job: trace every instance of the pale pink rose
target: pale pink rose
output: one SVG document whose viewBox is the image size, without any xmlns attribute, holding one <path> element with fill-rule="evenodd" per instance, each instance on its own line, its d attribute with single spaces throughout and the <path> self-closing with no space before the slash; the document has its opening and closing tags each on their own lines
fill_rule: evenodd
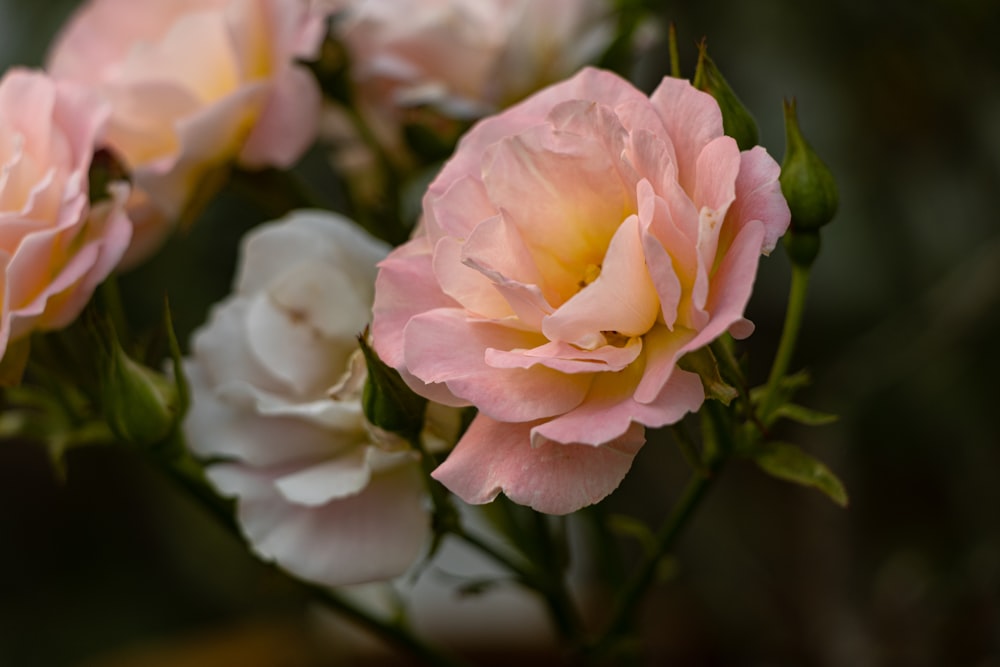
<svg viewBox="0 0 1000 667">
<path fill-rule="evenodd" d="M 251 231 L 244 241 L 234 293 L 214 308 L 208 323 L 193 335 L 192 354 L 185 367 L 192 389 L 192 406 L 183 426 L 190 446 L 197 455 L 229 461 L 209 466 L 207 473 L 222 493 L 238 498 L 238 518 L 254 551 L 304 579 L 333 586 L 388 578 L 402 573 L 419 554 L 429 533 L 429 516 L 424 498 L 424 484 L 415 450 L 375 430 L 364 419 L 359 397 L 366 377 L 356 338 L 369 322 L 377 263 L 389 249 L 347 220 L 331 213 L 303 211 Z"/>
<path fill-rule="evenodd" d="M 287 167 L 296 161 L 317 134 L 321 97 L 315 79 L 296 59 L 313 57 L 323 34 L 322 16 L 302 0 L 90 0 L 77 10 L 56 40 L 49 58 L 49 71 L 57 78 L 78 81 L 96 88 L 113 106 L 106 141 L 132 171 L 137 190 L 130 207 L 137 229 L 127 263 L 141 260 L 159 247 L 197 188 L 215 168 L 234 162 L 248 168 Z"/>
<path fill-rule="evenodd" d="M 475 118 L 490 113 L 572 73 L 595 58 L 613 37 L 614 27 L 609 0 L 343 0 L 337 4 L 343 13 L 334 21 L 334 32 L 343 40 L 351 59 L 352 71 L 367 118 L 384 139 L 396 133 L 407 108 L 430 105 L 450 116 L 462 119 Z"/>
<path fill-rule="evenodd" d="M 2 319 L 0 323 L 0 359 L 11 342 L 34 331 L 60 328 L 70 323 L 81 311 L 100 282 L 116 267 L 130 240 L 131 224 L 123 211 L 129 188 L 123 184 L 113 185 L 106 199 L 92 206 L 89 200 L 89 171 L 97 140 L 108 115 L 108 108 L 82 86 L 56 83 L 42 73 L 12 68 L 0 81 L 0 252 L 2 291 Z"/>
<path fill-rule="evenodd" d="M 678 359 L 728 331 L 741 338 L 753 329 L 743 317 L 761 253 L 770 252 L 790 221 L 778 182 L 779 167 L 761 146 L 741 153 L 732 137 L 724 136 L 721 113 L 713 98 L 680 79 L 666 78 L 649 98 L 611 72 L 588 69 L 473 127 L 424 196 L 424 221 L 414 237 L 383 260 L 376 287 L 373 332 L 375 350 L 421 394 L 451 405 L 475 405 L 480 414 L 434 477 L 469 503 L 489 502 L 501 491 L 517 502 L 547 513 L 564 514 L 600 500 L 617 487 L 644 441 L 644 428 L 664 426 L 699 408 L 705 396 L 698 376 L 677 367 Z"/>
</svg>

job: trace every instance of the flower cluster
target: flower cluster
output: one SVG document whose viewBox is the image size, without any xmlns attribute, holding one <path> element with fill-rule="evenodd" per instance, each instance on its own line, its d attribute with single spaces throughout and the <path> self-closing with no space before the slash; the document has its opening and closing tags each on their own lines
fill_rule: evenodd
<svg viewBox="0 0 1000 667">
<path fill-rule="evenodd" d="M 650 430 L 675 424 L 710 400 L 735 401 L 724 419 L 707 422 L 706 439 L 727 429 L 727 452 L 751 458 L 771 473 L 844 496 L 832 473 L 788 444 L 769 442 L 769 430 L 794 388 L 785 379 L 789 354 L 779 354 L 769 384 L 755 393 L 742 376 L 731 347 L 755 328 L 745 316 L 761 256 L 770 253 L 791 223 L 785 190 L 823 190 L 823 223 L 831 217 L 836 191 L 797 133 L 795 170 L 783 170 L 764 148 L 728 128 L 755 126 L 704 50 L 693 81 L 665 75 L 648 95 L 610 67 L 631 42 L 640 9 L 600 0 L 86 0 L 57 35 L 43 72 L 14 68 L 0 80 L 0 253 L 3 264 L 0 383 L 25 385 L 4 399 L 27 420 L 41 415 L 58 446 L 101 438 L 145 448 L 189 485 L 236 500 L 232 514 L 253 551 L 304 581 L 330 587 L 397 578 L 451 535 L 500 564 L 521 584 L 548 598 L 559 628 L 571 635 L 575 630 L 546 518 L 536 516 L 531 537 L 541 543 L 514 556 L 473 534 L 462 517 L 502 494 L 515 550 L 519 512 L 565 515 L 603 500 L 622 483 Z M 129 315 L 113 285 L 91 300 L 100 283 L 156 255 L 173 232 L 189 223 L 211 225 L 206 205 L 231 184 L 265 184 L 247 198 L 276 210 L 278 219 L 249 229 L 238 249 L 232 289 L 191 332 L 186 357 L 171 327 L 126 338 Z M 337 169 L 336 148 L 320 134 L 321 119 L 344 107 L 340 120 L 381 172 L 365 184 Z M 443 152 L 395 157 L 413 121 L 427 113 L 448 127 L 433 138 Z M 309 187 L 299 181 L 309 149 L 330 156 L 323 173 L 334 196 L 307 204 Z M 25 372 L 32 334 L 70 326 L 90 302 L 89 315 Z M 703 484 L 717 459 L 688 443 Z M 791 221 L 793 232 L 816 234 L 813 217 Z M 58 351 L 90 344 L 97 352 L 59 358 Z M 54 401 L 38 397 L 63 380 L 68 388 Z M 638 574 L 649 579 L 663 553 L 654 553 Z M 816 200 L 813 191 L 788 195 L 793 203 Z M 818 418 L 798 406 L 784 414 Z M 574 646 L 604 646 L 567 636 Z"/>
</svg>

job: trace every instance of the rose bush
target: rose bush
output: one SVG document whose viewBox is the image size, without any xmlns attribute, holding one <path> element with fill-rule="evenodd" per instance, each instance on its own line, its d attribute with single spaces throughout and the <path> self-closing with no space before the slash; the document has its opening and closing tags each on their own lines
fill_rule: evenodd
<svg viewBox="0 0 1000 667">
<path fill-rule="evenodd" d="M 323 34 L 322 17 L 303 0 L 90 0 L 78 9 L 53 44 L 47 68 L 57 78 L 76 81 L 96 88 L 109 102 L 113 110 L 105 140 L 130 169 L 137 188 L 130 207 L 137 231 L 127 261 L 132 264 L 153 252 L 172 228 L 172 224 L 212 169 L 234 161 L 248 168 L 291 166 L 315 137 L 319 120 L 320 94 L 313 76 L 295 60 L 314 56 Z"/>
<path fill-rule="evenodd" d="M 644 441 L 644 428 L 671 424 L 700 406 L 705 396 L 699 377 L 678 367 L 678 359 L 728 331 L 741 338 L 753 329 L 743 316 L 761 255 L 770 251 L 789 223 L 789 212 L 778 183 L 779 167 L 761 146 L 741 153 L 733 139 L 725 135 L 718 103 L 683 80 L 666 77 L 649 98 L 611 72 L 587 69 L 474 126 L 424 195 L 422 223 L 412 239 L 381 262 L 374 307 L 373 345 L 384 361 L 398 369 L 416 392 L 449 405 L 474 405 L 480 411 L 461 441 L 433 476 L 469 503 L 489 502 L 501 491 L 516 502 L 550 513 L 567 513 L 599 500 L 617 487 Z"/>
<path fill-rule="evenodd" d="M 403 443 L 373 430 L 363 418 L 360 395 L 366 374 L 355 337 L 369 322 L 376 263 L 389 249 L 345 219 L 330 213 L 298 212 L 281 221 L 255 229 L 245 239 L 234 294 L 214 308 L 209 322 L 192 337 L 193 357 L 185 363 L 194 398 L 184 426 L 190 449 L 202 456 L 226 461 L 209 466 L 208 475 L 223 494 L 238 497 L 238 518 L 254 550 L 302 578 L 332 586 L 387 578 L 401 573 L 416 558 L 430 529 L 423 483 L 416 454 Z"/>
<path fill-rule="evenodd" d="M 2 265 L 2 319 L 0 323 L 0 359 L 4 356 L 10 343 L 36 330 L 60 328 L 70 323 L 82 310 L 98 284 L 116 267 L 130 240 L 131 224 L 124 212 L 124 201 L 129 191 L 125 184 L 112 185 L 110 193 L 97 192 L 103 199 L 91 206 L 89 172 L 97 140 L 108 117 L 108 108 L 86 90 L 76 85 L 57 84 L 42 73 L 12 68 L 0 80 L 0 258 Z"/>
<path fill-rule="evenodd" d="M 334 22 L 334 31 L 344 43 L 351 58 L 352 72 L 366 115 L 383 137 L 391 136 L 409 108 L 428 104 L 452 117 L 467 119 L 485 115 L 513 102 L 550 83 L 562 79 L 594 59 L 613 37 L 614 28 L 608 0 L 347 0 L 341 3 L 343 14 Z"/>
</svg>

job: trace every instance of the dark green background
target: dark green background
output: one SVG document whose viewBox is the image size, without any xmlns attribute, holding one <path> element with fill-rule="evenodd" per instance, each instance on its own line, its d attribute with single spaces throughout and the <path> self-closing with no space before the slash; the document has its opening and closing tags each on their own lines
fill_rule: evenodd
<svg viewBox="0 0 1000 667">
<path fill-rule="evenodd" d="M 797 97 L 802 128 L 837 176 L 841 191 L 841 214 L 824 233 L 796 364 L 810 367 L 816 381 L 803 400 L 842 416 L 834 426 L 786 433 L 827 462 L 847 483 L 851 508 L 839 510 L 815 492 L 787 486 L 739 464 L 727 470 L 680 544 L 677 577 L 655 593 L 648 617 L 654 665 L 1000 666 L 1000 357 L 996 352 L 1000 318 L 1000 3 L 971 0 L 795 2 L 706 0 L 663 10 L 677 24 L 686 73 L 691 74 L 697 39 L 706 35 L 712 55 L 761 124 L 762 141 L 777 158 L 783 153 L 781 98 Z M 0 442 L 0 665 L 15 667 L 79 665 L 145 642 L 172 642 L 257 622 L 299 647 L 303 655 L 286 653 L 282 665 L 321 664 L 298 631 L 302 604 L 278 576 L 256 562 L 138 459 L 117 450 L 81 450 L 70 455 L 66 484 L 56 483 L 42 452 L 24 444 Z M 123 279 L 134 308 L 153 313 L 167 290 L 184 333 L 201 321 L 207 305 L 227 293 L 234 240 L 263 214 L 232 194 L 196 230 L 149 267 Z M 73 2 L 0 0 L 0 66 L 39 63 L 48 41 Z M 644 450 L 611 507 L 658 516 L 683 482 L 682 464 L 668 445 L 656 441 Z M 749 315 L 759 327 L 749 344 L 754 374 L 763 376 L 780 324 L 789 270 L 781 250 L 764 262 Z M 646 63 L 646 84 L 656 77 L 656 63 Z"/>
</svg>

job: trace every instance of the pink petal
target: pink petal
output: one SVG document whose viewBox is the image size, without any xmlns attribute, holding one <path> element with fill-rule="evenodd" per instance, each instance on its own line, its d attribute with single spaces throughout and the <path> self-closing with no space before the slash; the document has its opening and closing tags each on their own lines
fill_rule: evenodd
<svg viewBox="0 0 1000 667">
<path fill-rule="evenodd" d="M 652 233 L 655 220 L 660 217 L 659 225 L 667 228 L 669 235 L 676 230 L 663 219 L 666 215 L 665 202 L 654 194 L 648 181 L 644 179 L 638 185 L 640 231 L 644 260 L 651 279 L 654 285 L 660 305 L 660 312 L 667 327 L 672 329 L 677 319 L 683 288 L 674 266 L 674 260 L 659 238 Z M 686 257 L 692 253 L 683 253 Z"/>
<path fill-rule="evenodd" d="M 697 160 L 702 150 L 711 140 L 723 135 L 722 115 L 717 103 L 710 95 L 694 88 L 688 80 L 665 77 L 650 97 L 650 102 L 659 114 L 673 145 L 676 156 L 679 183 L 688 194 L 694 194 L 697 176 Z"/>
<path fill-rule="evenodd" d="M 501 491 L 515 502 L 549 514 L 567 514 L 603 499 L 617 487 L 628 471 L 634 457 L 644 442 L 643 429 L 638 426 L 631 427 L 619 438 L 600 447 L 545 442 L 533 447 L 529 435 L 531 424 L 514 424 L 498 422 L 480 414 L 447 459 L 431 475 L 465 501 L 474 504 L 490 503 Z"/>
<path fill-rule="evenodd" d="M 456 307 L 457 303 L 441 291 L 435 279 L 429 242 L 426 237 L 419 236 L 394 250 L 379 265 L 380 269 L 376 280 L 372 327 L 373 347 L 383 361 L 397 370 L 404 366 L 403 329 L 415 315 L 438 308 Z"/>
<path fill-rule="evenodd" d="M 497 208 L 490 200 L 483 184 L 479 179 L 479 168 L 472 173 L 460 175 L 440 193 L 430 190 L 425 194 L 423 202 L 424 224 L 432 244 L 445 235 L 464 239 L 471 234 L 479 224 L 499 214 Z"/>
<path fill-rule="evenodd" d="M 696 374 L 677 369 L 671 373 L 670 378 L 653 401 L 641 403 L 632 398 L 636 383 L 634 366 L 618 374 L 610 373 L 597 374 L 587 398 L 576 409 L 535 426 L 531 434 L 533 444 L 547 439 L 561 443 L 580 443 L 596 447 L 621 436 L 637 424 L 654 427 L 675 423 L 689 412 L 695 412 L 705 399 L 701 381 Z"/>
<path fill-rule="evenodd" d="M 758 146 L 741 154 L 740 170 L 735 183 L 735 192 L 736 200 L 727 215 L 724 227 L 724 236 L 720 241 L 720 250 L 724 251 L 728 247 L 728 243 L 749 220 L 759 220 L 765 225 L 765 232 L 762 248 L 762 254 L 769 254 L 774 248 L 779 238 L 785 233 L 790 221 L 790 213 L 779 184 L 780 167 L 767 153 L 763 147 Z"/>
<path fill-rule="evenodd" d="M 582 289 L 543 321 L 543 331 L 549 339 L 569 342 L 586 349 L 593 349 L 604 341 L 602 332 L 614 331 L 626 336 L 640 336 L 651 328 L 660 310 L 658 295 L 646 267 L 637 216 L 630 216 L 619 228 L 611 240 L 602 263 L 601 273 L 594 282 Z"/>
<path fill-rule="evenodd" d="M 318 131 L 322 100 L 320 91 L 314 76 L 302 66 L 289 67 L 273 82 L 265 105 L 243 147 L 238 160 L 242 165 L 252 168 L 270 167 L 287 168 L 293 165 L 315 139 Z"/>
<path fill-rule="evenodd" d="M 650 104 L 645 95 L 629 83 L 614 73 L 592 68 L 584 68 L 573 77 L 544 89 L 523 101 L 506 109 L 504 113 L 485 119 L 479 123 L 463 137 L 452 157 L 446 164 L 430 188 L 430 192 L 437 192 L 464 175 L 480 173 L 481 157 L 486 148 L 506 137 L 519 133 L 544 121 L 552 108 L 561 102 L 572 100 L 592 101 L 613 109 L 630 101 L 646 105 Z"/>
<path fill-rule="evenodd" d="M 743 314 L 751 294 L 758 266 L 761 246 L 765 232 L 763 223 L 753 220 L 743 227 L 719 266 L 712 280 L 712 290 L 708 298 L 706 308 L 711 314 L 711 320 L 684 348 L 685 352 L 695 350 L 709 343 L 736 323 L 738 329 L 742 327 Z"/>
<path fill-rule="evenodd" d="M 612 372 L 624 369 L 638 357 L 643 348 L 643 337 L 633 337 L 622 347 L 605 345 L 593 350 L 583 350 L 573 345 L 560 341 L 550 342 L 532 349 L 499 350 L 491 348 L 486 350 L 485 358 L 488 365 L 498 368 L 530 368 L 536 365 L 541 365 L 565 373 L 573 373 Z"/>
<path fill-rule="evenodd" d="M 433 265 L 434 273 L 441 290 L 467 310 L 471 316 L 489 319 L 500 319 L 511 316 L 513 312 L 506 300 L 497 290 L 494 284 L 487 276 L 462 262 L 463 243 L 454 237 L 443 237 L 437 243 L 434 250 Z"/>
<path fill-rule="evenodd" d="M 644 350 L 646 354 L 646 363 L 642 378 L 637 387 L 634 396 L 635 400 L 641 403 L 651 403 L 659 396 L 664 386 L 676 369 L 677 360 L 689 349 L 688 344 L 696 335 L 695 331 L 678 327 L 671 331 L 663 327 L 656 327 L 644 337 Z"/>
<path fill-rule="evenodd" d="M 590 378 L 585 375 L 568 375 L 543 367 L 524 369 L 493 368 L 486 363 L 485 350 L 489 348 L 504 350 L 535 347 L 545 341 L 539 336 L 489 322 L 469 321 L 461 309 L 438 309 L 415 316 L 405 327 L 405 367 L 415 376 L 425 383 L 445 383 L 452 394 L 477 406 L 482 412 L 499 420 L 521 422 L 562 413 L 578 405 L 589 388 Z"/>
<path fill-rule="evenodd" d="M 635 176 L 623 170 L 624 130 L 607 109 L 588 104 L 584 110 L 576 103 L 564 113 L 576 112 L 571 121 L 559 116 L 560 122 L 587 126 L 574 132 L 562 130 L 554 125 L 542 125 L 502 140 L 488 149 L 483 159 L 483 179 L 491 200 L 519 231 L 545 281 L 539 285 L 550 302 L 556 305 L 577 291 L 582 272 L 588 264 L 600 264 L 608 244 L 618 227 L 635 209 Z"/>
</svg>

